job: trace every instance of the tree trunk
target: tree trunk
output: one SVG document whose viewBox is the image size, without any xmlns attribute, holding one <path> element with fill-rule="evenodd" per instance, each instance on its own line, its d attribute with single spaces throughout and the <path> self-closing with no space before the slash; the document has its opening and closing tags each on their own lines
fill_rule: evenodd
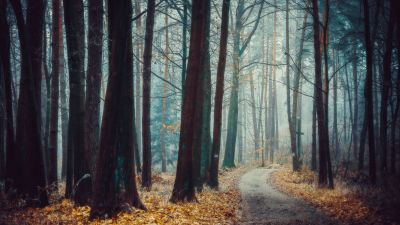
<svg viewBox="0 0 400 225">
<path fill-rule="evenodd" d="M 153 34 L 155 11 L 155 0 L 148 0 L 147 7 L 146 29 L 145 34 L 145 40 L 143 58 L 144 58 L 143 67 L 143 100 L 142 111 L 143 109 L 142 118 L 142 132 L 143 154 L 142 182 L 142 187 L 147 188 L 151 188 L 152 183 L 151 176 L 151 164 L 152 160 L 151 147 L 151 141 L 150 118 L 151 108 L 150 104 L 151 88 L 151 70 L 152 50 Z"/>
<path fill-rule="evenodd" d="M 319 139 L 318 137 L 319 161 L 318 186 L 321 187 L 326 187 L 328 182 L 327 181 L 327 154 L 329 147 L 328 130 L 326 126 L 325 116 L 326 114 L 324 107 L 322 92 L 322 77 L 321 66 L 322 62 L 321 58 L 320 43 L 319 19 L 318 10 L 318 0 L 312 0 L 313 10 L 313 24 L 314 46 L 315 74 L 315 99 L 316 109 L 318 120 L 318 131 Z"/>
<path fill-rule="evenodd" d="M 103 25 L 103 1 L 95 0 L 89 0 L 88 19 L 88 61 L 86 81 L 86 90 L 85 113 L 85 151 L 84 158 L 89 165 L 91 173 L 93 175 L 95 159 L 97 155 L 99 140 L 100 114 L 100 95 L 102 67 Z"/>
<path fill-rule="evenodd" d="M 5 146 L 6 151 L 5 153 L 6 157 L 5 164 L 5 177 L 15 182 L 17 178 L 17 158 L 14 139 L 14 119 L 12 99 L 12 79 L 10 59 L 10 32 L 9 25 L 7 21 L 6 12 L 7 0 L 0 0 L 0 33 L 2 34 L 0 37 L 0 54 L 1 68 L 2 74 L 4 81 L 4 106 L 6 117 L 5 123 L 6 129 Z M 8 185 L 5 186 L 6 190 L 8 189 Z"/>
<path fill-rule="evenodd" d="M 372 50 L 373 52 L 370 36 L 369 11 L 369 7 L 368 0 L 363 0 L 364 10 L 364 17 L 365 35 L 366 57 L 367 75 L 366 73 L 365 87 L 366 111 L 365 109 L 366 115 L 366 119 L 368 135 L 369 163 L 369 174 L 371 183 L 375 184 L 376 180 L 376 174 L 375 151 L 374 127 L 373 118 L 373 111 L 372 80 L 373 76 L 372 71 L 372 67 L 373 63 L 372 58 Z"/>
<path fill-rule="evenodd" d="M 254 93 L 255 88 L 254 85 L 253 73 L 251 71 L 250 73 L 250 81 L 251 99 L 251 103 L 252 117 L 253 127 L 254 143 L 255 155 L 255 159 L 258 160 L 259 156 L 258 149 L 259 151 L 259 135 L 258 122 L 256 116 L 256 105 Z"/>
<path fill-rule="evenodd" d="M 46 175 L 47 173 L 46 168 L 45 155 L 42 143 L 41 115 L 40 106 L 41 89 L 40 88 L 42 73 L 41 74 L 42 64 L 42 42 L 43 20 L 44 16 L 43 12 L 44 6 L 42 1 L 29 2 L 26 16 L 28 21 L 25 25 L 21 4 L 19 0 L 11 1 L 17 21 L 18 32 L 20 41 L 20 46 L 22 62 L 21 65 L 21 76 L 17 115 L 16 139 L 19 143 L 16 149 L 19 156 L 19 161 L 16 185 L 19 191 L 23 193 L 27 193 L 31 199 L 38 197 L 39 201 L 38 206 L 44 206 L 48 204 L 48 198 L 45 188 L 47 184 Z"/>
<path fill-rule="evenodd" d="M 64 46 L 63 37 L 62 35 L 59 44 L 59 66 L 60 90 L 59 88 L 60 94 L 60 100 L 61 108 L 60 106 L 61 118 L 61 127 L 62 135 L 61 133 L 62 143 L 62 160 L 61 179 L 65 181 L 67 174 L 67 165 L 68 143 L 68 111 L 66 90 L 67 90 L 66 76 L 64 72 L 65 68 L 64 53 Z M 60 15 L 60 21 L 63 25 L 63 10 L 61 10 Z M 64 31 L 61 25 L 60 28 L 64 33 Z"/>
<path fill-rule="evenodd" d="M 354 112 L 353 121 L 352 132 L 353 136 L 352 140 L 353 144 L 353 156 L 355 160 L 356 160 L 358 156 L 359 146 L 358 148 L 359 140 L 359 125 L 358 120 L 359 122 L 358 115 L 358 109 L 359 105 L 358 98 L 358 83 L 357 62 L 357 49 L 354 45 L 353 54 L 353 61 L 352 59 L 353 67 L 353 78 L 354 98 L 354 106 L 353 104 Z"/>
<path fill-rule="evenodd" d="M 226 61 L 229 20 L 230 0 L 224 0 L 223 2 L 222 11 L 221 26 L 219 59 L 218 58 L 217 77 L 217 81 L 215 95 L 214 117 L 213 136 L 212 149 L 210 171 L 210 176 L 208 181 L 208 185 L 213 188 L 218 188 L 218 175 L 219 161 L 221 138 L 222 106 L 223 102 L 224 86 L 224 77 Z"/>
<path fill-rule="evenodd" d="M 160 130 L 160 137 L 161 153 L 162 169 L 161 167 L 162 172 L 166 172 L 167 168 L 166 151 L 165 141 L 166 125 L 166 121 L 167 99 L 167 84 L 168 83 L 164 82 L 163 90 L 162 109 L 162 122 Z M 169 67 L 168 68 L 169 61 L 169 44 L 168 23 L 168 9 L 166 9 L 165 20 L 165 48 L 164 52 L 165 58 L 164 75 L 164 79 L 168 81 Z"/>
<path fill-rule="evenodd" d="M 203 99 L 202 120 L 201 135 L 201 142 L 199 147 L 200 149 L 201 155 L 199 155 L 200 160 L 199 175 L 198 179 L 195 185 L 200 192 L 202 189 L 202 185 L 206 178 L 209 168 L 210 163 L 211 145 L 211 133 L 210 129 L 211 119 L 211 97 L 212 93 L 211 86 L 212 88 L 211 77 L 211 71 L 210 64 L 211 66 L 210 57 L 210 34 L 211 14 L 210 7 L 207 7 L 206 15 L 205 28 L 205 42 L 204 49 L 205 51 L 202 64 L 202 70 L 203 94 L 201 95 Z"/>
<path fill-rule="evenodd" d="M 93 199 L 91 203 L 90 219 L 103 218 L 116 215 L 120 211 L 126 209 L 127 205 L 142 209 L 145 209 L 138 195 L 135 178 L 134 161 L 134 114 L 133 77 L 133 60 L 132 56 L 133 52 L 131 35 L 132 31 L 131 25 L 132 9 L 132 5 L 131 1 L 109 2 L 108 3 L 109 49 L 110 53 L 109 58 L 110 65 L 109 70 L 109 78 L 106 95 L 103 118 L 101 128 L 100 149 L 96 162 L 93 191 Z"/>
<path fill-rule="evenodd" d="M 68 55 L 70 96 L 69 107 L 68 142 L 68 155 L 67 159 L 72 168 L 66 168 L 73 170 L 68 172 L 72 172 L 73 176 L 67 176 L 67 180 L 66 195 L 71 194 L 73 185 L 77 185 L 79 180 L 84 177 L 85 174 L 90 174 L 90 162 L 86 160 L 84 128 L 85 116 L 85 87 L 84 80 L 85 76 L 84 71 L 84 28 L 83 5 L 82 0 L 64 0 L 64 16 L 65 24 Z M 88 204 L 91 190 L 91 184 L 84 182 L 79 188 L 80 190 L 78 195 L 72 196 L 78 205 Z"/>
<path fill-rule="evenodd" d="M 52 50 L 52 60 L 51 83 L 51 95 L 50 118 L 50 124 L 49 128 L 50 132 L 48 148 L 49 148 L 49 185 L 57 181 L 57 155 L 58 147 L 57 149 L 58 139 L 58 116 L 59 84 L 59 46 L 59 42 L 62 41 L 62 24 L 60 20 L 60 11 L 61 7 L 60 0 L 53 0 L 52 9 L 52 42 L 51 46 Z"/>
<path fill-rule="evenodd" d="M 136 97 L 135 104 L 135 116 L 136 132 L 137 148 L 135 148 L 135 158 L 136 172 L 141 174 L 141 165 L 140 152 L 142 152 L 142 138 L 137 134 L 141 134 L 142 129 L 141 128 L 141 90 L 140 92 L 142 73 L 142 69 L 140 61 L 143 54 L 143 45 L 141 40 L 142 34 L 142 22 L 140 16 L 136 21 L 136 30 L 140 37 L 137 42 L 136 49 L 136 57 L 139 57 L 134 61 L 136 62 L 135 66 L 136 72 L 136 82 L 135 93 Z M 141 11 L 140 4 L 140 0 L 135 0 L 135 12 L 137 16 Z"/>
<path fill-rule="evenodd" d="M 386 42 L 385 52 L 383 62 L 383 71 L 381 99 L 380 114 L 380 140 L 381 156 L 380 169 L 383 176 L 385 176 L 387 168 L 387 152 L 388 148 L 387 141 L 387 135 L 388 125 L 387 127 L 388 119 L 388 111 L 389 91 L 391 86 L 392 78 L 391 69 L 392 61 L 393 41 L 393 37 L 396 13 L 395 12 L 396 8 L 395 7 L 395 0 L 390 0 L 390 10 L 389 21 L 385 44 Z"/>
<path fill-rule="evenodd" d="M 199 165 L 200 159 L 195 157 L 201 153 L 195 151 L 200 151 L 201 137 L 202 122 L 203 106 L 204 83 L 202 77 L 205 54 L 207 53 L 206 49 L 206 34 L 207 12 L 210 6 L 210 1 L 194 0 L 192 3 L 192 19 L 190 45 L 188 67 L 188 73 L 185 85 L 186 90 L 184 96 L 183 109 L 181 119 L 181 129 L 179 145 L 178 159 L 176 177 L 172 194 L 170 201 L 175 203 L 185 201 L 197 201 L 195 195 L 195 187 L 196 165 Z"/>
</svg>

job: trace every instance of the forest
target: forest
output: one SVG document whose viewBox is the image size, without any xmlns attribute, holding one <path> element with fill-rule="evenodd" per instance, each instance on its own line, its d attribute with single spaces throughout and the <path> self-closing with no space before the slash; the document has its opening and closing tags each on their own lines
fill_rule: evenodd
<svg viewBox="0 0 400 225">
<path fill-rule="evenodd" d="M 400 1 L 394 0 L 0 0 L 0 224 L 283 224 L 400 224 Z"/>
</svg>

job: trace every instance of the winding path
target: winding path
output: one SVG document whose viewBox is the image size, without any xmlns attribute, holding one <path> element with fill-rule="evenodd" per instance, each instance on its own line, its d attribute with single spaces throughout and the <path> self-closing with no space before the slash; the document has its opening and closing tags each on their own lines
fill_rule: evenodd
<svg viewBox="0 0 400 225">
<path fill-rule="evenodd" d="M 240 224 L 260 224 L 284 225 L 295 224 L 330 225 L 339 224 L 338 222 L 328 217 L 318 210 L 300 200 L 295 199 L 284 194 L 273 187 L 270 177 L 273 169 L 261 168 L 256 168 L 243 175 L 239 182 L 239 188 L 242 195 L 243 202 L 242 205 L 242 214 Z"/>
</svg>

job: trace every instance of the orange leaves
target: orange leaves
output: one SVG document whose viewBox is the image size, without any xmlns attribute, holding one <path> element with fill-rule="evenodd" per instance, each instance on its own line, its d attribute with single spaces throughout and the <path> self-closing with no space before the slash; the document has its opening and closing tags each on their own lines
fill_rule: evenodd
<svg viewBox="0 0 400 225">
<path fill-rule="evenodd" d="M 148 225 L 181 224 L 186 225 L 199 224 L 233 224 L 237 223 L 236 210 L 239 208 L 240 198 L 239 192 L 236 188 L 236 183 L 245 169 L 239 168 L 240 169 L 228 170 L 223 171 L 220 178 L 220 191 L 215 191 L 205 187 L 203 192 L 197 194 L 198 203 L 189 203 L 171 204 L 169 200 L 172 189 L 174 179 L 174 175 L 170 174 L 153 174 L 154 185 L 150 192 L 140 191 L 140 197 L 148 210 L 144 211 L 133 208 L 131 212 L 118 214 L 115 218 L 104 220 L 89 221 L 90 208 L 86 206 L 84 207 L 77 207 L 70 201 L 65 199 L 54 203 L 49 206 L 42 209 L 26 209 L 13 211 L 7 215 L 7 224 L 85 224 L 100 225 L 104 224 L 111 225 L 128 225 L 133 224 Z"/>
<path fill-rule="evenodd" d="M 314 186 L 314 178 L 315 176 L 313 172 L 308 170 L 304 170 L 300 172 L 292 172 L 287 169 L 277 171 L 273 174 L 272 179 L 275 185 L 282 191 L 286 193 L 302 199 L 321 209 L 328 214 L 342 221 L 353 223 L 369 220 L 372 215 L 374 215 L 374 210 L 366 206 L 363 201 L 350 193 L 345 193 L 341 187 L 337 187 L 333 190 L 327 189 L 319 189 Z"/>
</svg>

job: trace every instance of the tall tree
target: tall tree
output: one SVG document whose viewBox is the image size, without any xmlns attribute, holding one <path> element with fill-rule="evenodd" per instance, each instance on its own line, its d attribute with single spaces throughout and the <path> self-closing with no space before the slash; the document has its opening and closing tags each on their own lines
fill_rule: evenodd
<svg viewBox="0 0 400 225">
<path fill-rule="evenodd" d="M 213 188 L 218 188 L 219 183 L 218 180 L 218 176 L 219 160 L 221 140 L 222 116 L 222 109 L 224 89 L 224 77 L 226 61 L 229 20 L 230 0 L 224 0 L 223 2 L 222 11 L 221 26 L 219 59 L 218 58 L 217 76 L 217 80 L 214 103 L 214 116 L 213 137 L 211 158 L 210 171 L 210 176 L 208 181 L 208 185 Z"/>
<path fill-rule="evenodd" d="M 392 77 L 391 71 L 392 63 L 393 40 L 393 36 L 396 19 L 396 9 L 394 0 L 390 0 L 390 8 L 389 23 L 387 28 L 386 43 L 384 56 L 383 63 L 382 90 L 381 95 L 380 118 L 380 136 L 381 158 L 380 167 L 381 173 L 385 174 L 387 169 L 387 153 L 388 147 L 387 142 L 388 118 L 388 110 L 389 92 L 391 87 Z"/>
<path fill-rule="evenodd" d="M 204 92 L 202 73 L 203 71 L 203 62 L 206 52 L 205 48 L 206 42 L 206 31 L 207 11 L 210 6 L 210 0 L 194 0 L 192 3 L 192 18 L 189 55 L 188 68 L 188 72 L 185 84 L 185 90 L 182 114 L 181 119 L 181 131 L 180 135 L 178 159 L 175 183 L 170 201 L 172 202 L 189 201 L 196 201 L 195 192 L 195 165 L 200 163 L 200 159 L 195 157 L 198 153 L 194 151 L 200 151 L 201 139 L 201 135 L 203 107 L 203 101 L 202 96 Z M 197 160 L 199 162 L 193 162 Z"/>
<path fill-rule="evenodd" d="M 143 46 L 141 38 L 137 42 L 135 47 L 136 51 L 136 57 L 141 57 L 135 60 L 136 83 L 135 92 L 136 97 L 135 104 L 135 118 L 136 132 L 137 148 L 135 148 L 135 161 L 137 173 L 141 173 L 141 164 L 140 153 L 142 149 L 142 138 L 137 135 L 142 133 L 141 132 L 141 93 L 140 89 L 142 74 L 142 69 L 140 61 L 142 56 Z M 140 16 L 136 21 L 136 30 L 140 37 L 142 37 L 142 21 Z M 138 16 L 140 12 L 141 14 L 140 0 L 135 0 L 135 12 Z"/>
<path fill-rule="evenodd" d="M 168 83 L 164 82 L 163 90 L 162 109 L 162 121 L 160 131 L 160 140 L 161 150 L 162 172 L 166 172 L 167 167 L 166 152 L 165 136 L 166 130 L 166 121 L 167 99 L 167 84 Z M 168 30 L 169 32 L 168 25 L 168 9 L 166 9 L 165 20 L 164 18 L 165 24 L 165 48 L 164 53 L 165 57 L 164 74 L 164 79 L 168 81 L 169 68 L 168 63 L 169 65 L 169 37 Z"/>
<path fill-rule="evenodd" d="M 243 54 L 247 48 L 259 24 L 262 10 L 264 5 L 264 1 L 261 1 L 261 3 L 255 2 L 249 7 L 245 7 L 245 0 L 239 0 L 237 4 L 236 12 L 235 25 L 233 35 L 233 76 L 232 80 L 231 93 L 229 103 L 228 121 L 228 125 L 225 149 L 225 153 L 223 163 L 223 167 L 233 167 L 235 166 L 234 162 L 236 141 L 237 134 L 239 102 L 238 98 L 239 88 L 240 64 L 241 58 Z M 247 11 L 249 13 L 258 5 L 259 10 L 253 26 L 249 34 L 246 38 L 241 37 L 242 33 L 247 21 L 250 17 L 245 15 Z M 240 41 L 243 40 L 243 43 Z"/>
<path fill-rule="evenodd" d="M 319 158 L 319 162 L 318 183 L 319 187 L 326 187 L 328 183 L 327 180 L 327 152 L 329 148 L 328 130 L 326 121 L 325 120 L 325 111 L 323 106 L 322 85 L 322 79 L 321 64 L 322 64 L 320 44 L 320 30 L 319 24 L 320 24 L 318 11 L 318 0 L 313 0 L 312 3 L 313 11 L 312 9 L 313 21 L 314 50 L 315 70 L 315 89 L 314 87 L 315 95 L 315 100 L 317 116 L 318 128 L 318 140 Z"/>
<path fill-rule="evenodd" d="M 369 176 L 371 183 L 376 183 L 376 173 L 375 150 L 375 139 L 374 132 L 373 113 L 372 78 L 373 78 L 372 69 L 373 62 L 372 59 L 372 50 L 373 52 L 370 36 L 369 8 L 369 0 L 363 0 L 364 18 L 364 26 L 365 30 L 364 33 L 365 37 L 366 57 L 366 62 L 367 70 L 365 82 L 365 98 L 366 102 L 365 107 L 366 119 L 366 123 L 368 135 L 369 165 Z"/>
<path fill-rule="evenodd" d="M 90 174 L 90 163 L 85 158 L 85 138 L 84 134 L 85 94 L 85 87 L 84 80 L 85 76 L 84 69 L 84 28 L 83 5 L 82 0 L 64 0 L 64 17 L 65 23 L 68 58 L 69 74 L 69 86 L 70 90 L 69 111 L 68 138 L 68 154 L 67 158 L 69 166 L 67 170 L 66 197 L 73 197 L 77 204 L 88 204 L 91 190 L 91 184 L 87 182 L 83 182 L 77 195 L 71 196 L 73 185 L 77 185 L 78 181 L 83 178 L 85 174 Z"/>
<path fill-rule="evenodd" d="M 5 163 L 5 177 L 15 182 L 17 178 L 17 171 L 16 167 L 17 163 L 17 158 L 14 139 L 14 119 L 12 99 L 12 79 L 11 74 L 10 51 L 10 30 L 6 15 L 7 0 L 0 0 L 0 33 L 3 35 L 0 35 L 0 54 L 1 68 L 2 74 L 4 81 L 4 104 L 3 109 L 5 109 L 5 123 L 6 129 L 5 136 L 5 147 L 6 151 L 5 154 L 6 158 Z M 8 189 L 9 186 L 7 182 L 6 189 Z"/>
<path fill-rule="evenodd" d="M 57 149 L 58 141 L 58 115 L 59 107 L 58 109 L 59 93 L 59 49 L 59 42 L 62 41 L 62 24 L 60 18 L 60 14 L 61 4 L 60 0 L 53 0 L 52 7 L 52 42 L 51 46 L 52 50 L 52 60 L 51 83 L 51 98 L 50 115 L 49 142 L 48 146 L 49 150 L 49 182 L 50 184 L 57 181 L 57 155 L 58 147 Z"/>
<path fill-rule="evenodd" d="M 39 198 L 37 205 L 44 206 L 48 204 L 48 199 L 45 187 L 47 184 L 46 175 L 45 154 L 42 144 L 41 113 L 40 107 L 41 89 L 40 87 L 42 74 L 42 50 L 43 20 L 44 16 L 43 12 L 44 6 L 43 1 L 29 1 L 25 21 L 20 0 L 11 1 L 17 21 L 18 33 L 20 41 L 20 48 L 22 61 L 21 66 L 21 75 L 17 115 L 16 138 L 19 144 L 16 147 L 19 163 L 18 162 L 16 185 L 19 191 L 27 194 L 31 198 Z"/>
<path fill-rule="evenodd" d="M 145 39 L 143 57 L 143 85 L 142 126 L 143 159 L 142 178 L 142 187 L 151 188 L 152 183 L 151 176 L 151 166 L 152 162 L 151 145 L 150 117 L 150 110 L 151 82 L 151 68 L 153 37 L 154 22 L 155 12 L 155 0 L 148 0 L 147 5 L 147 13 L 146 22 Z"/>
<path fill-rule="evenodd" d="M 89 164 L 90 168 L 92 171 L 97 153 L 99 138 L 100 114 L 100 96 L 102 65 L 103 28 L 103 1 L 99 0 L 89 0 L 88 21 L 88 60 L 86 82 L 86 91 L 85 114 L 85 151 L 84 158 Z"/>
<path fill-rule="evenodd" d="M 93 189 L 93 198 L 91 204 L 90 219 L 103 218 L 116 215 L 120 211 L 128 209 L 131 206 L 142 209 L 145 209 L 138 195 L 135 178 L 134 161 L 134 114 L 133 77 L 133 63 L 132 30 L 131 22 L 132 12 L 132 4 L 130 0 L 128 1 L 108 2 L 109 60 L 109 77 L 106 95 L 100 140 L 100 148 L 98 156 L 96 160 L 96 167 Z"/>
</svg>

